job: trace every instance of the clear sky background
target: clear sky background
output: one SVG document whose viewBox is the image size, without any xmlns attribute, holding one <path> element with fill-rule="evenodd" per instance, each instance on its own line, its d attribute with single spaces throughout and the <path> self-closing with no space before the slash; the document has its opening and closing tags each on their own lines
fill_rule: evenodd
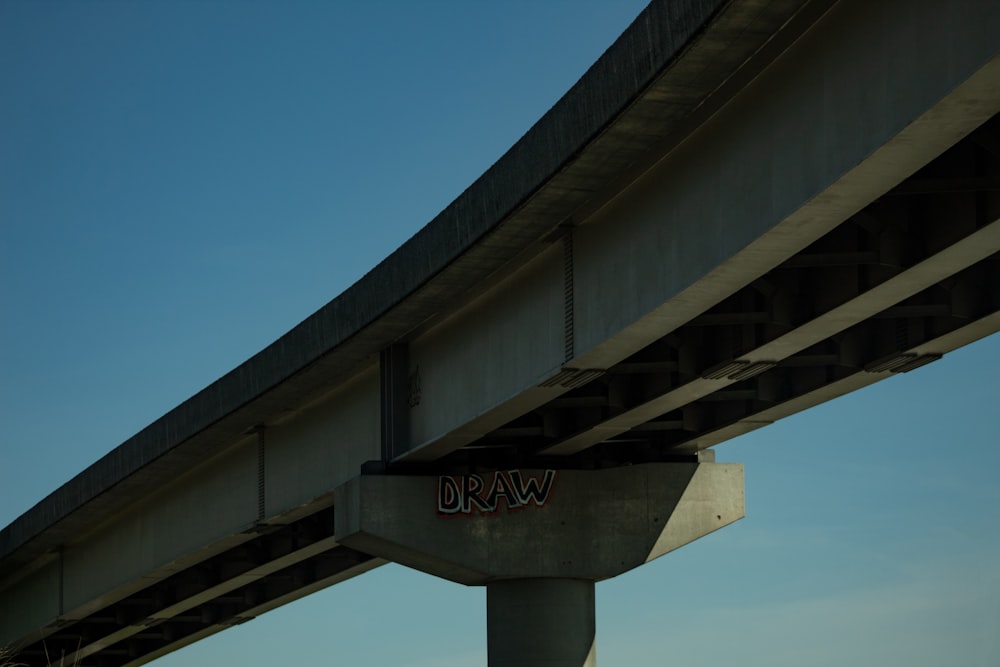
<svg viewBox="0 0 1000 667">
<path fill-rule="evenodd" d="M 642 1 L 353 3 L 293 2 L 8 2 L 0 3 L 0 526 L 7 524 L 109 450 L 256 352 L 335 296 L 431 219 L 487 168 L 568 89 L 641 11 Z M 606 665 L 996 667 L 1000 662 L 1000 388 L 1000 337 L 994 336 L 930 364 L 718 447 L 719 459 L 746 463 L 747 519 L 598 588 L 598 660 Z M 340 664 L 360 667 L 485 665 L 485 592 L 388 565 L 193 645 L 155 663 L 166 666 Z"/>
</svg>

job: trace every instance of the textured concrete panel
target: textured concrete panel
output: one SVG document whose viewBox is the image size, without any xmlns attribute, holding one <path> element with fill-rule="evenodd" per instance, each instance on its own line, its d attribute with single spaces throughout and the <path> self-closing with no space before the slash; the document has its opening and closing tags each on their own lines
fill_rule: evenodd
<svg viewBox="0 0 1000 667">
<path fill-rule="evenodd" d="M 80 606 L 94 607 L 113 599 L 120 592 L 136 590 L 172 573 L 189 561 L 202 559 L 235 541 L 247 539 L 241 532 L 253 527 L 258 515 L 257 453 L 249 442 L 207 462 L 201 467 L 161 488 L 146 500 L 127 508 L 127 512 L 112 522 L 99 528 L 80 543 L 67 546 L 64 552 L 65 608 L 68 613 Z"/>
<path fill-rule="evenodd" d="M 563 248 L 556 243 L 462 311 L 412 342 L 410 348 L 411 373 L 419 377 L 419 399 L 410 411 L 411 444 L 415 447 L 441 436 L 532 386 L 563 362 L 565 353 Z"/>
<path fill-rule="evenodd" d="M 341 544 L 461 583 L 484 584 L 498 579 L 547 578 L 605 579 L 627 571 L 744 517 L 743 467 L 739 464 L 703 463 L 652 463 L 595 471 L 504 471 L 471 477 L 361 476 L 336 490 L 336 539 Z M 519 490 L 534 482 L 532 500 L 516 500 Z"/>
<path fill-rule="evenodd" d="M 47 564 L 19 581 L 5 591 L 0 598 L 0 647 L 7 645 L 57 620 L 60 613 L 60 575 L 58 557 L 50 557 Z"/>
<path fill-rule="evenodd" d="M 976 91 L 925 126 L 908 127 L 997 55 L 1000 6 L 994 3 L 897 2 L 839 3 L 817 25 L 667 157 L 645 180 L 578 230 L 576 237 L 576 335 L 580 365 L 601 367 L 637 349 L 710 306 L 814 240 L 941 152 L 996 111 L 998 89 Z"/>
<path fill-rule="evenodd" d="M 845 0 L 797 46 L 689 137 L 656 170 L 589 221 L 587 215 L 607 201 L 599 192 L 644 155 L 640 152 L 678 129 L 653 113 L 608 126 L 618 109 L 640 107 L 635 97 L 721 2 L 657 2 L 575 89 L 495 167 L 438 219 L 364 279 L 266 350 L 115 450 L 0 533 L 0 572 L 14 573 L 63 544 L 67 577 L 65 602 L 70 615 L 96 608 L 241 539 L 263 513 L 283 517 L 354 474 L 361 459 L 377 458 L 378 408 L 369 375 L 356 393 L 291 415 L 371 363 L 381 347 L 416 336 L 413 446 L 447 438 L 474 424 L 499 423 L 539 404 L 534 384 L 564 360 L 562 274 L 555 247 L 470 305 L 464 297 L 498 279 L 495 273 L 566 220 L 576 223 L 577 365 L 603 367 L 677 326 L 815 238 L 954 141 L 998 108 L 997 75 L 983 77 L 981 65 L 996 57 L 1000 4 Z M 528 574 L 517 555 L 542 553 L 529 564 L 536 570 L 593 576 L 658 556 L 742 511 L 742 496 L 719 494 L 696 472 L 678 496 L 627 500 L 635 484 L 608 498 L 580 483 L 581 504 L 562 512 L 568 523 L 553 523 L 553 503 L 520 507 L 498 528 L 497 516 L 454 512 L 431 523 L 434 535 L 420 535 L 403 517 L 350 514 L 375 482 L 364 477 L 342 497 L 348 540 L 464 582 Z M 52 569 L 42 569 L 4 590 L 43 623 L 52 616 Z M 263 472 L 252 443 L 231 449 L 249 428 L 263 422 L 270 449 Z M 689 113 L 719 80 L 707 76 L 703 88 L 666 91 L 690 98 L 677 117 Z M 594 525 L 625 540 L 619 547 L 595 545 Z M 787 4 L 736 1 L 727 5 L 744 11 Z M 674 507 L 669 520 L 654 529 L 651 510 Z M 552 502 L 558 505 L 565 479 L 588 473 L 561 473 Z M 692 12 L 690 21 L 659 20 L 676 9 Z M 460 308 L 464 310 L 424 332 L 433 318 Z M 569 534 L 574 552 L 555 559 Z M 601 499 L 601 512 L 589 511 L 592 497 Z"/>
<path fill-rule="evenodd" d="M 334 488 L 357 474 L 363 462 L 380 458 L 379 375 L 374 367 L 319 403 L 290 420 L 265 431 L 265 519 L 271 519 L 333 492 Z"/>
<path fill-rule="evenodd" d="M 728 0 L 655 0 L 589 70 L 586 75 L 501 158 L 427 226 L 354 285 L 262 351 L 124 443 L 0 532 L 0 556 L 11 557 L 0 560 L 0 575 L 32 559 L 98 519 L 104 519 L 118 504 L 141 496 L 141 486 L 124 483 L 141 471 L 162 481 L 224 447 L 249 428 L 282 414 L 292 397 L 317 398 L 366 363 L 370 355 L 413 331 L 551 230 L 567 215 L 566 189 L 547 194 L 547 214 L 511 221 L 525 202 L 538 196 L 543 186 L 586 148 L 687 45 Z M 616 172 L 618 165 L 598 163 L 582 170 L 576 177 L 594 180 Z M 616 149 L 625 156 L 647 148 L 642 141 L 627 151 Z M 716 79 L 706 78 L 700 90 L 710 90 Z M 724 58 L 723 73 L 734 64 Z"/>
</svg>

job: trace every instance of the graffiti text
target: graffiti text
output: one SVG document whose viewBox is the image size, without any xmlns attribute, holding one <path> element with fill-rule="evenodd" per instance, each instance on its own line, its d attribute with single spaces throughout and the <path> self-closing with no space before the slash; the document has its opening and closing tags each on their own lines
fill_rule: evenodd
<svg viewBox="0 0 1000 667">
<path fill-rule="evenodd" d="M 497 512 L 504 505 L 508 511 L 525 507 L 531 504 L 541 508 L 548 500 L 556 477 L 556 470 L 545 470 L 540 477 L 523 475 L 520 470 L 494 472 L 484 475 L 439 476 L 437 507 L 438 513 L 444 515 L 470 515 L 474 513 L 488 514 Z"/>
</svg>

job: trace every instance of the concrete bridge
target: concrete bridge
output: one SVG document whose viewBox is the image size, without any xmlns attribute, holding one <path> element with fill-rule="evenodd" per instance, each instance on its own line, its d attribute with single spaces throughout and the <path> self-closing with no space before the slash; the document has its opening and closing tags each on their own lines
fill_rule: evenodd
<svg viewBox="0 0 1000 667">
<path fill-rule="evenodd" d="M 92 666 L 137 665 L 391 560 L 489 590 L 491 665 L 527 664 L 539 628 L 566 641 L 548 643 L 549 658 L 569 664 L 593 663 L 593 585 L 742 517 L 740 467 L 712 462 L 711 446 L 899 372 L 911 371 L 1000 328 L 1000 120 L 1000 6 L 992 2 L 654 2 L 566 96 L 462 196 L 371 273 L 272 345 L 95 463 L 0 533 L 0 643 L 13 643 L 27 664 L 43 664 L 45 649 Z"/>
</svg>

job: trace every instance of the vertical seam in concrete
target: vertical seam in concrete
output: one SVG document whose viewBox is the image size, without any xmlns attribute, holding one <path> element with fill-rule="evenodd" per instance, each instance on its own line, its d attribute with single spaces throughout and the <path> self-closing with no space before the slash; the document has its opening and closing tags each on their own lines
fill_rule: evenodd
<svg viewBox="0 0 1000 667">
<path fill-rule="evenodd" d="M 380 351 L 380 407 L 382 460 L 387 463 L 409 448 L 409 411 L 411 407 L 409 380 L 409 364 L 408 347 L 406 343 L 396 343 Z"/>
<path fill-rule="evenodd" d="M 575 355 L 574 316 L 574 268 L 573 245 L 573 233 L 571 229 L 563 236 L 564 262 L 564 328 L 565 362 L 570 362 Z"/>
<path fill-rule="evenodd" d="M 266 457 L 264 427 L 262 426 L 257 429 L 258 471 L 257 477 L 258 487 L 258 520 L 261 521 L 265 518 L 266 506 L 266 499 L 265 495 L 266 483 Z"/>
<path fill-rule="evenodd" d="M 60 546 L 58 550 L 58 617 L 61 618 L 64 613 L 64 584 L 65 580 L 64 563 L 64 546 Z"/>
<path fill-rule="evenodd" d="M 391 368 L 391 346 L 381 350 L 379 361 L 380 426 L 381 454 L 382 462 L 388 462 L 392 459 L 391 428 L 392 398 L 391 383 L 392 379 Z"/>
</svg>

